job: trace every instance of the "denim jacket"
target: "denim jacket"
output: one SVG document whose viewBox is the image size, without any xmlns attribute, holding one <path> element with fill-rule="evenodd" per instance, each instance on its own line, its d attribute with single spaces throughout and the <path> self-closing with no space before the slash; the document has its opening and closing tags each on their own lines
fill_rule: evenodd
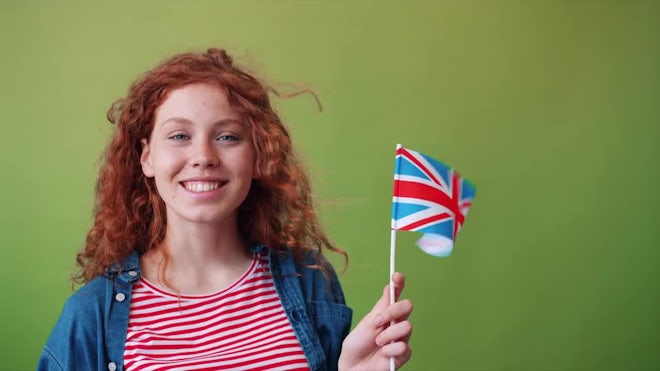
<svg viewBox="0 0 660 371">
<path fill-rule="evenodd" d="M 141 276 L 138 253 L 133 253 L 121 265 L 117 264 L 107 269 L 104 275 L 92 280 L 82 287 L 66 301 L 63 311 L 43 349 L 38 365 L 37 370 L 123 370 L 123 357 L 128 325 L 132 286 Z M 303 265 L 296 263 L 290 252 L 283 256 L 270 249 L 270 266 L 276 290 L 288 318 L 304 352 L 311 370 L 336 370 L 343 340 L 350 330 L 352 311 L 345 304 L 342 289 L 332 268 L 328 269 L 328 280 L 319 269 L 306 268 L 315 261 L 310 256 Z M 268 247 L 257 245 L 251 249 L 258 252 Z"/>
</svg>

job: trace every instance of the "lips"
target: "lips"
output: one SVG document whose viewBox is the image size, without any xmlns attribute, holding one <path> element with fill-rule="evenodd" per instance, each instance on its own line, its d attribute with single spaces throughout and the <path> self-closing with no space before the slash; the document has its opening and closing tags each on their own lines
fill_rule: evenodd
<svg viewBox="0 0 660 371">
<path fill-rule="evenodd" d="M 185 181 L 181 182 L 182 186 L 187 190 L 191 192 L 196 193 L 207 192 L 215 190 L 219 188 L 227 182 L 215 181 Z"/>
</svg>

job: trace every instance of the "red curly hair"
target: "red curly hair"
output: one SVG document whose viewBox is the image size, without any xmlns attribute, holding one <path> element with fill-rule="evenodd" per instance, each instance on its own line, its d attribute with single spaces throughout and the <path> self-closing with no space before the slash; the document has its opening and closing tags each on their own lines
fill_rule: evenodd
<svg viewBox="0 0 660 371">
<path fill-rule="evenodd" d="M 113 138 L 106 149 L 97 181 L 94 223 L 87 235 L 85 246 L 76 256 L 80 272 L 73 278 L 78 282 L 86 282 L 102 274 L 107 267 L 122 260 L 136 250 L 140 253 L 159 247 L 165 236 L 167 222 L 165 205 L 158 193 L 153 179 L 143 175 L 140 163 L 142 148 L 141 139 L 150 137 L 154 124 L 155 111 L 172 90 L 194 83 L 205 83 L 217 86 L 225 91 L 231 104 L 251 130 L 256 156 L 256 175 L 246 199 L 239 208 L 238 223 L 242 235 L 248 243 L 263 243 L 278 251 L 292 250 L 298 259 L 306 252 L 319 252 L 326 248 L 347 257 L 346 253 L 332 244 L 326 236 L 317 220 L 308 176 L 294 154 L 289 133 L 270 104 L 269 92 L 279 96 L 276 91 L 233 63 L 232 59 L 224 50 L 212 48 L 203 53 L 187 53 L 176 55 L 145 74 L 132 84 L 126 97 L 115 101 L 107 112 L 108 121 L 116 126 Z"/>
</svg>

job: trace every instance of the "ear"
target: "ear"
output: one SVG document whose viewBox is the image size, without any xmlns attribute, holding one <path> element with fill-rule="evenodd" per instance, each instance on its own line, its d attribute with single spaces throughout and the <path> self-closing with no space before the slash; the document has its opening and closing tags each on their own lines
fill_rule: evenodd
<svg viewBox="0 0 660 371">
<path fill-rule="evenodd" d="M 146 177 L 154 177 L 154 172 L 150 152 L 150 146 L 148 140 L 145 138 L 141 139 L 142 149 L 140 160 L 143 172 Z"/>
</svg>

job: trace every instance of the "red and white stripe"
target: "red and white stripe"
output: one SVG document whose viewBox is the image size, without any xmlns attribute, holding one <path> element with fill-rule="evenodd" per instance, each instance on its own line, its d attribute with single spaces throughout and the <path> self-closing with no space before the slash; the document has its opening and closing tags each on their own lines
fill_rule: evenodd
<svg viewBox="0 0 660 371">
<path fill-rule="evenodd" d="M 301 347 L 286 316 L 274 286 L 267 254 L 256 255 L 248 271 L 230 287 L 212 295 L 190 296 L 172 294 L 157 288 L 143 278 L 133 287 L 124 360 L 126 370 L 256 370 L 276 369 L 281 370 L 309 370 L 308 364 Z"/>
</svg>

